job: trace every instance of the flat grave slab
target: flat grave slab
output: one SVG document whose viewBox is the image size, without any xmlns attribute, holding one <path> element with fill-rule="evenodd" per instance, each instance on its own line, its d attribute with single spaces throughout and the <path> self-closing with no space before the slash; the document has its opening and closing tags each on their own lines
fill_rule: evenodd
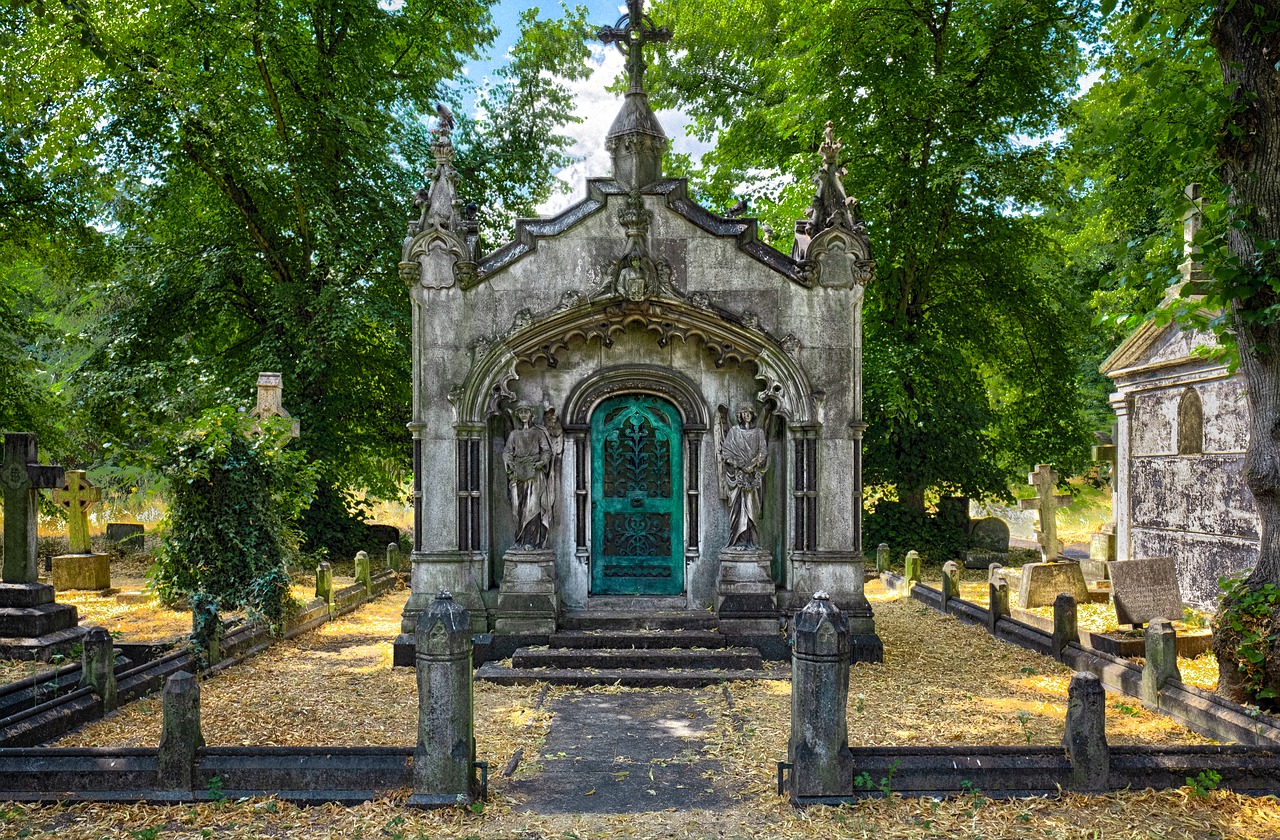
<svg viewBox="0 0 1280 840">
<path fill-rule="evenodd" d="M 540 756 L 526 756 L 524 761 L 541 763 L 541 770 L 531 778 L 512 780 L 506 790 L 521 802 L 516 809 L 543 814 L 568 813 L 633 813 L 682 809 L 727 809 L 731 804 L 719 762 L 701 757 L 701 747 L 717 723 L 697 701 L 694 694 L 657 691 L 610 694 L 585 693 L 556 700 L 550 709 L 555 717 Z"/>
</svg>

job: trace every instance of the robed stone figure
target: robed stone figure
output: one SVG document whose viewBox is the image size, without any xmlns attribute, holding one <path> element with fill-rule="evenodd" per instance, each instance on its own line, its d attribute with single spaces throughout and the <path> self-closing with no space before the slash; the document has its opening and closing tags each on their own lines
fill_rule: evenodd
<svg viewBox="0 0 1280 840">
<path fill-rule="evenodd" d="M 752 408 L 744 406 L 737 412 L 737 423 L 726 432 L 720 446 L 719 454 L 728 501 L 730 527 L 727 548 L 734 550 L 756 550 L 760 544 L 759 526 L 761 506 L 760 498 L 768 454 L 766 437 L 763 430 L 755 426 L 756 414 Z"/>
<path fill-rule="evenodd" d="M 546 428 L 533 424 L 534 409 L 523 402 L 514 412 L 517 426 L 508 437 L 503 455 L 509 486 L 509 493 L 515 527 L 515 543 L 517 548 L 537 550 L 546 548 L 554 511 L 555 487 L 553 466 L 556 455 L 556 443 Z M 549 418 L 555 423 L 554 413 Z M 554 428 L 560 429 L 557 421 Z"/>
</svg>

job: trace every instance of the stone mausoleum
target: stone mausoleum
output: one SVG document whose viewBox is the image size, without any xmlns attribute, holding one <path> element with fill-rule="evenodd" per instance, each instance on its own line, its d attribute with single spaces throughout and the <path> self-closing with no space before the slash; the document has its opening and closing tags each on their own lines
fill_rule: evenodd
<svg viewBox="0 0 1280 840">
<path fill-rule="evenodd" d="M 1212 609 L 1219 593 L 1218 578 L 1252 568 L 1257 563 L 1258 531 L 1255 504 L 1245 480 L 1245 454 L 1248 444 L 1248 413 L 1242 376 L 1231 372 L 1223 360 L 1208 352 L 1217 346 L 1211 333 L 1150 321 L 1143 324 L 1105 360 L 1100 370 L 1114 381 L 1116 389 L 1109 400 L 1116 415 L 1114 498 L 1116 556 L 1120 559 L 1172 556 L 1183 602 Z M 1195 261 L 1192 245 L 1199 219 L 1193 210 L 1186 221 L 1187 261 L 1182 265 L 1183 283 L 1193 282 L 1201 266 Z"/>
<path fill-rule="evenodd" d="M 670 38 L 631 0 L 629 14 L 600 34 L 625 52 L 631 84 L 606 140 L 614 172 L 587 182 L 585 199 L 553 217 L 518 221 L 513 240 L 488 254 L 477 247 L 476 210 L 457 201 L 450 118 L 444 113 L 436 133 L 430 187 L 419 192 L 399 267 L 412 301 L 415 546 L 402 643 L 434 595 L 444 589 L 471 612 L 475 631 L 530 635 L 552 633 L 565 615 L 577 611 L 716 611 L 721 633 L 778 638 L 780 622 L 822 589 L 852 618 L 852 633 L 879 648 L 863 587 L 861 531 L 861 326 L 863 291 L 875 272 L 865 228 L 841 183 L 840 146 L 829 126 L 815 162 L 817 195 L 790 254 L 761 240 L 755 219 L 721 217 L 691 200 L 684 180 L 663 177 L 662 160 L 668 142 L 643 89 L 645 43 Z"/>
</svg>

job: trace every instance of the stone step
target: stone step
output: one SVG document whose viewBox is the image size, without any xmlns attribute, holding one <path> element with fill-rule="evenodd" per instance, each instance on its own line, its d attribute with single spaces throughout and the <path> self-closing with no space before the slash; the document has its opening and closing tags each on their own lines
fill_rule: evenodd
<svg viewBox="0 0 1280 840">
<path fill-rule="evenodd" d="M 596 631 L 675 630 L 715 629 L 719 624 L 716 614 L 707 611 L 683 610 L 639 611 L 591 610 L 566 611 L 560 618 L 560 628 L 567 630 Z"/>
<path fill-rule="evenodd" d="M 689 669 L 757 670 L 763 667 L 763 661 L 759 651 L 753 648 L 734 647 L 715 650 L 676 648 L 648 649 L 582 649 L 520 648 L 513 653 L 511 665 L 515 668 L 596 669 L 603 670 L 632 669 L 638 670 Z"/>
<path fill-rule="evenodd" d="M 713 630 L 688 630 L 664 631 L 636 630 L 628 631 L 561 631 L 551 635 L 548 645 L 553 648 L 610 648 L 617 649 L 640 648 L 727 648 L 727 639 Z"/>
<path fill-rule="evenodd" d="M 75 627 L 78 620 L 76 607 L 68 604 L 47 603 L 32 607 L 0 607 L 0 637 L 38 637 Z"/>
<path fill-rule="evenodd" d="M 761 680 L 789 680 L 790 666 L 776 666 L 755 670 L 675 670 L 617 669 L 598 670 L 588 669 L 551 669 L 508 668 L 492 663 L 487 663 L 475 672 L 475 679 L 503 685 L 531 685 L 539 682 L 557 685 L 589 686 L 614 684 L 629 687 L 661 687 L 696 688 L 728 681 Z"/>
</svg>

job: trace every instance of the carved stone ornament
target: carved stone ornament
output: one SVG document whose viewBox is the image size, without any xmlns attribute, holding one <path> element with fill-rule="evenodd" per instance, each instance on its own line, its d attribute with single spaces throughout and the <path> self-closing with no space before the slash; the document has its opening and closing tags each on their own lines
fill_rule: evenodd
<svg viewBox="0 0 1280 840">
<path fill-rule="evenodd" d="M 526 328 L 534 323 L 534 312 L 529 308 L 523 308 L 517 311 L 513 319 L 512 328 L 512 333 Z"/>
<path fill-rule="evenodd" d="M 799 338 L 792 333 L 789 333 L 779 342 L 785 352 L 793 355 L 798 352 L 801 346 L 801 342 Z"/>
<path fill-rule="evenodd" d="M 693 306 L 699 309 L 710 310 L 712 306 L 709 298 L 707 294 L 703 292 L 694 292 L 688 296 L 688 302 Z"/>
<path fill-rule="evenodd" d="M 752 330 L 762 330 L 762 325 L 759 317 L 755 312 L 749 311 L 743 312 L 742 322 L 745 327 Z"/>
<path fill-rule="evenodd" d="M 871 244 L 857 200 L 846 195 L 842 179 L 845 171 L 837 161 L 843 144 L 834 136 L 833 122 L 828 121 L 825 126 L 823 143 L 818 147 L 823 161 L 815 180 L 815 196 L 804 225 L 804 232 L 810 239 L 803 255 L 801 273 L 806 283 L 838 288 L 848 288 L 864 285 L 874 278 L 875 263 L 871 255 Z"/>
<path fill-rule="evenodd" d="M 643 198 L 638 189 L 632 189 L 625 205 L 618 215 L 618 220 L 626 232 L 628 247 L 623 255 L 610 262 L 607 273 L 608 281 L 601 293 L 618 296 L 637 302 L 670 293 L 671 285 L 671 266 L 664 260 L 655 258 L 651 255 L 648 243 L 648 234 L 653 214 L 644 205 Z"/>
<path fill-rule="evenodd" d="M 404 245 L 404 256 L 399 266 L 401 279 L 411 286 L 418 284 L 428 288 L 447 288 L 459 283 L 467 288 L 476 282 L 476 258 L 467 241 L 467 235 L 474 224 L 458 210 L 459 202 L 456 187 L 456 173 L 453 166 L 454 148 L 451 138 L 453 120 L 447 109 L 440 106 L 441 118 L 431 146 L 436 166 L 428 173 L 429 187 L 421 189 L 415 194 L 413 203 L 419 217 L 409 224 L 409 236 Z"/>
<path fill-rule="evenodd" d="M 556 311 L 564 311 L 583 304 L 588 301 L 583 294 L 576 290 L 568 290 L 563 294 L 559 303 L 556 308 Z"/>
</svg>

